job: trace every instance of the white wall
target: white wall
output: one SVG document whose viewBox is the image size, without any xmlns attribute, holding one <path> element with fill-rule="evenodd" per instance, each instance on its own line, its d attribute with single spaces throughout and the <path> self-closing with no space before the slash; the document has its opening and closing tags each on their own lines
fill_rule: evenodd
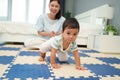
<svg viewBox="0 0 120 80">
<path fill-rule="evenodd" d="M 74 5 L 73 4 L 74 0 L 65 0 L 65 12 L 68 11 L 73 12 L 73 9 Z M 74 15 L 72 14 L 71 14 L 72 16 Z"/>
</svg>

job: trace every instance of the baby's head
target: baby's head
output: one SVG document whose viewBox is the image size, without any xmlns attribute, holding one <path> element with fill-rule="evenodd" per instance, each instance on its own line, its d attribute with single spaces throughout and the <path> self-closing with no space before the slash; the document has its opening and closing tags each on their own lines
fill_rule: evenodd
<svg viewBox="0 0 120 80">
<path fill-rule="evenodd" d="M 63 24 L 62 31 L 63 33 L 66 28 L 73 29 L 78 29 L 79 32 L 79 25 L 78 21 L 74 18 L 69 18 L 65 20 Z"/>
<path fill-rule="evenodd" d="M 79 32 L 79 25 L 78 21 L 74 18 L 69 18 L 65 20 L 63 24 L 62 31 L 63 40 L 68 41 L 70 44 L 70 42 L 74 42 L 76 39 Z"/>
</svg>

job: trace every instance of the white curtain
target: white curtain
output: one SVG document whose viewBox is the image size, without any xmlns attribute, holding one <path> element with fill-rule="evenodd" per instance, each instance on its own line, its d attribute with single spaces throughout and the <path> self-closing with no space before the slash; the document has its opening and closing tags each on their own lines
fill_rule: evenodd
<svg viewBox="0 0 120 80">
<path fill-rule="evenodd" d="M 26 22 L 35 24 L 36 21 L 41 14 L 48 12 L 49 8 L 48 10 L 48 6 L 49 0 L 12 0 L 12 14 L 11 19 L 12 21 L 21 22 Z"/>
</svg>

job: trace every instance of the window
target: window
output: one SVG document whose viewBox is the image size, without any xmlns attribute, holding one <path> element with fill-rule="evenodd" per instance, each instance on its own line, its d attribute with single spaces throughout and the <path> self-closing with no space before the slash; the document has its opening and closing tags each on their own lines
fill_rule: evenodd
<svg viewBox="0 0 120 80">
<path fill-rule="evenodd" d="M 26 0 L 13 0 L 12 3 L 12 18 L 11 16 L 12 21 L 23 22 L 25 22 L 26 14 Z"/>
<path fill-rule="evenodd" d="M 47 11 L 48 13 L 48 6 L 49 0 L 13 0 L 12 3 L 12 21 L 25 22 L 31 23 L 35 23 L 40 15 Z"/>
<path fill-rule="evenodd" d="M 7 19 L 7 15 L 8 11 L 7 13 L 8 9 L 8 0 L 0 0 L 0 20 L 3 20 Z"/>
<path fill-rule="evenodd" d="M 32 23 L 36 22 L 36 20 L 40 15 L 41 14 L 43 13 L 44 7 L 43 9 L 44 4 L 43 1 L 45 0 L 29 0 L 28 13 L 28 22 Z"/>
<path fill-rule="evenodd" d="M 4 17 L 4 20 L 9 20 L 17 22 L 24 22 L 31 23 L 35 23 L 39 16 L 44 13 L 48 12 L 49 8 L 48 10 L 49 7 L 48 6 L 49 0 L 0 0 L 0 20 L 3 20 Z"/>
</svg>

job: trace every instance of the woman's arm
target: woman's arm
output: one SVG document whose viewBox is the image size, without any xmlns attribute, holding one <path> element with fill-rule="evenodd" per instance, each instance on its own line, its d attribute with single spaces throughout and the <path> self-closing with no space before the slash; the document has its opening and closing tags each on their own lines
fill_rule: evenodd
<svg viewBox="0 0 120 80">
<path fill-rule="evenodd" d="M 53 32 L 50 32 L 38 31 L 38 34 L 42 36 L 47 36 L 51 37 L 55 35 Z"/>
<path fill-rule="evenodd" d="M 76 69 L 81 70 L 87 70 L 81 66 L 80 57 L 78 51 L 79 50 L 75 50 L 74 52 L 73 50 L 74 57 L 75 59 Z"/>
<path fill-rule="evenodd" d="M 61 34 L 59 33 L 55 33 L 54 31 L 50 32 L 43 32 L 45 31 L 41 32 L 43 31 L 38 31 L 38 34 L 42 36 L 47 36 L 51 37 Z"/>
<path fill-rule="evenodd" d="M 52 67 L 56 69 L 60 68 L 60 64 L 59 66 L 56 62 L 56 56 L 57 50 L 54 48 L 51 49 L 50 62 Z"/>
</svg>

